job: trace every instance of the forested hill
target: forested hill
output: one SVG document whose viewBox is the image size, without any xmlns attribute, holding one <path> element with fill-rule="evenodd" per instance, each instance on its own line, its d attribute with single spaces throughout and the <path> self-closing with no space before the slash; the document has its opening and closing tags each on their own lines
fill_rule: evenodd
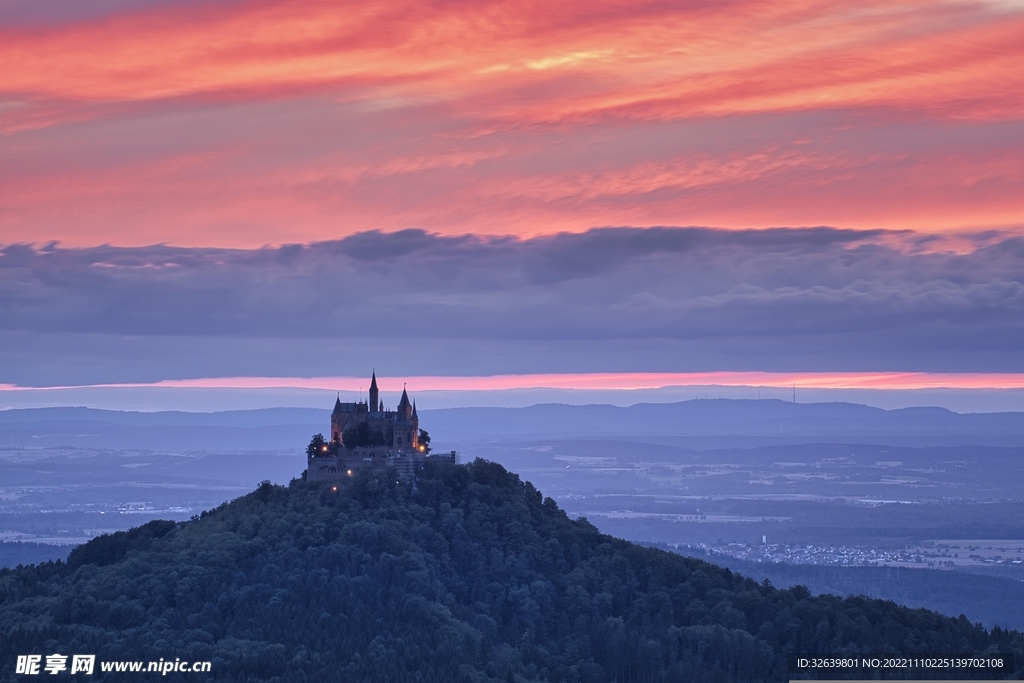
<svg viewBox="0 0 1024 683">
<path fill-rule="evenodd" d="M 438 465 L 427 470 L 411 485 L 381 473 L 366 472 L 333 486 L 295 481 L 285 488 L 268 484 L 189 523 L 157 522 L 94 540 L 74 550 L 68 561 L 0 571 L 0 679 L 13 679 L 17 654 L 96 653 L 98 660 L 211 659 L 214 679 L 237 681 L 785 681 L 787 653 L 950 653 L 1013 652 L 1020 668 L 1024 638 L 1019 632 L 987 631 L 966 621 L 876 600 L 810 596 L 806 589 L 777 590 L 706 563 L 604 536 L 585 521 L 573 521 L 551 500 L 498 465 L 480 460 L 466 466 Z M 199 680 L 199 674 L 170 674 L 164 680 Z"/>
</svg>

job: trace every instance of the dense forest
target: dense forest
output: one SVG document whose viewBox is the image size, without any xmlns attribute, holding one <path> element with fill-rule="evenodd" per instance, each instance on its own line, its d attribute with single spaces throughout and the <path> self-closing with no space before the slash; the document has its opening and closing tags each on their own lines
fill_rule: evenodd
<svg viewBox="0 0 1024 683">
<path fill-rule="evenodd" d="M 788 654 L 1012 652 L 1020 678 L 1024 636 L 878 600 L 811 595 L 803 586 L 782 591 L 707 563 L 604 536 L 585 520 L 572 520 L 550 499 L 497 464 L 479 460 L 465 466 L 433 464 L 411 482 L 385 471 L 365 471 L 334 485 L 294 480 L 288 487 L 265 483 L 252 493 L 184 523 L 155 521 L 133 530 L 100 537 L 72 551 L 69 560 L 0 571 L 0 679 L 14 679 L 14 660 L 19 653 L 95 653 L 98 660 L 179 658 L 212 661 L 213 679 L 229 681 L 554 681 L 786 681 Z M 199 674 L 170 674 L 164 680 L 198 680 Z M 92 680 L 117 677 L 97 671 Z"/>
</svg>

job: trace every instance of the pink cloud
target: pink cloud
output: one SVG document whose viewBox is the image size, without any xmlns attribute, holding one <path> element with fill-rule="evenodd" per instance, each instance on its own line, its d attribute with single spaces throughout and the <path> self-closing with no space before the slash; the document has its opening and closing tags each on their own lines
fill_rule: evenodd
<svg viewBox="0 0 1024 683">
<path fill-rule="evenodd" d="M 795 372 L 789 373 L 720 371 L 688 373 L 601 373 L 470 376 L 414 376 L 398 380 L 383 378 L 378 380 L 382 391 L 398 391 L 406 386 L 412 391 L 489 391 L 522 389 L 630 390 L 690 386 L 764 387 L 773 388 L 860 389 L 903 390 L 938 389 L 1024 389 L 1024 373 L 935 373 L 913 372 L 841 372 L 825 373 Z M 128 383 L 43 387 L 22 387 L 10 384 L 0 385 L 3 391 L 87 388 L 136 388 L 281 389 L 288 388 L 351 391 L 366 387 L 366 377 L 222 377 L 170 380 L 147 383 Z"/>
<path fill-rule="evenodd" d="M 857 228 L 881 226 L 935 231 L 1024 224 L 1022 149 L 1024 145 L 1024 13 L 999 3 L 810 1 L 695 3 L 562 3 L 557 7 L 507 2 L 379 5 L 245 0 L 189 6 L 165 4 L 78 20 L 0 28 L 0 129 L 6 132 L 0 172 L 0 225 L 4 243 L 58 239 L 70 244 L 169 242 L 190 245 L 245 246 L 332 238 L 362 230 L 419 227 L 443 233 L 549 234 L 601 225 L 704 224 L 728 227 L 826 224 Z"/>
</svg>

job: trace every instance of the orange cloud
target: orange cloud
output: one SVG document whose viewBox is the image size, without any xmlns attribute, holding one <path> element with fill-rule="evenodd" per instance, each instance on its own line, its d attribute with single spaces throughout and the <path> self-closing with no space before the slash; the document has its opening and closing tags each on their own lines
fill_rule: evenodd
<svg viewBox="0 0 1024 683">
<path fill-rule="evenodd" d="M 422 227 L 437 231 L 536 234 L 614 224 L 707 224 L 727 227 L 818 224 L 934 230 L 1024 225 L 1021 125 L 1024 97 L 1024 10 L 1013 2 L 841 2 L 834 0 L 754 0 L 714 3 L 445 3 L 336 3 L 317 0 L 242 0 L 202 4 L 165 4 L 92 18 L 0 28 L 0 124 L 6 161 L 0 165 L 0 229 L 4 241 L 39 241 L 251 245 L 330 238 L 356 230 Z M 930 140 L 912 140 L 915 125 L 931 131 Z"/>
<path fill-rule="evenodd" d="M 981 3 L 937 3 L 739 2 L 696 5 L 653 3 L 562 4 L 558 9 L 505 2 L 455 4 L 427 7 L 420 3 L 348 4 L 306 1 L 230 3 L 205 7 L 169 7 L 49 28 L 10 30 L 0 33 L 0 63 L 7 65 L 2 89 L 9 97 L 48 101 L 124 102 L 185 97 L 258 98 L 318 90 L 384 107 L 440 98 L 512 123 L 599 114 L 666 117 L 886 104 L 957 117 L 1015 117 L 1021 113 L 1024 17 Z"/>
</svg>

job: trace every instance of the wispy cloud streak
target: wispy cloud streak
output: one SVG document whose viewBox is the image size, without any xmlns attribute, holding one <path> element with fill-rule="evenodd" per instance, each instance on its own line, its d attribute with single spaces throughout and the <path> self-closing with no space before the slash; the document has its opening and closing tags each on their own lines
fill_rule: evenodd
<svg viewBox="0 0 1024 683">
<path fill-rule="evenodd" d="M 830 373 L 707 372 L 703 373 L 598 373 L 467 376 L 410 376 L 397 379 L 381 377 L 378 382 L 383 391 L 398 392 L 407 386 L 416 391 L 503 391 L 520 389 L 633 390 L 699 386 L 829 389 L 916 390 L 928 389 L 993 390 L 1024 389 L 1024 373 Z M 170 388 L 179 389 L 301 389 L 356 392 L 366 389 L 367 377 L 215 377 L 170 380 L 148 383 L 123 383 L 65 386 L 28 387 L 0 383 L 0 391 L 37 391 L 41 390 Z"/>
</svg>

